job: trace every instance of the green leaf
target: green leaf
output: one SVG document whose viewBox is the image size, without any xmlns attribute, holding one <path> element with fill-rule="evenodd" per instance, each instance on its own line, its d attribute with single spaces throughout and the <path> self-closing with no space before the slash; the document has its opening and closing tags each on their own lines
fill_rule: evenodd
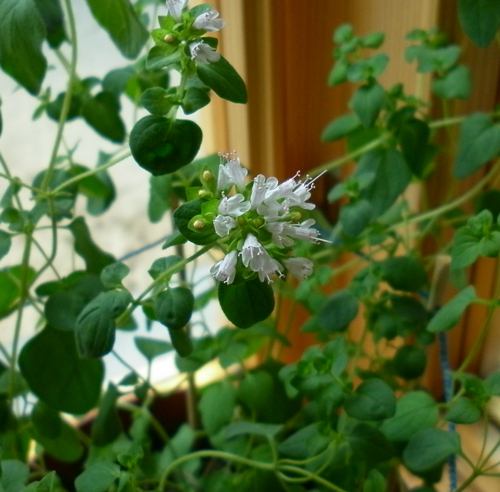
<svg viewBox="0 0 500 492">
<path fill-rule="evenodd" d="M 199 403 L 199 410 L 204 428 L 210 436 L 214 435 L 232 419 L 236 398 L 236 389 L 228 382 L 221 382 L 210 386 L 204 390 Z"/>
<path fill-rule="evenodd" d="M 66 38 L 66 33 L 65 33 L 63 12 L 59 0 L 36 0 L 36 5 L 43 19 L 46 29 L 47 41 L 52 48 L 58 48 Z"/>
<path fill-rule="evenodd" d="M 368 474 L 363 484 L 363 492 L 387 492 L 387 484 L 384 475 L 376 469 L 372 469 Z"/>
<path fill-rule="evenodd" d="M 356 390 L 345 402 L 344 407 L 347 414 L 352 417 L 361 420 L 380 420 L 390 418 L 395 414 L 396 406 L 396 401 L 393 391 L 383 380 L 377 379 L 368 379 L 361 384 Z"/>
<path fill-rule="evenodd" d="M 332 295 L 321 309 L 317 316 L 320 324 L 324 329 L 330 332 L 338 331 L 342 331 L 346 329 L 351 321 L 355 318 L 358 312 L 358 302 L 355 296 L 347 290 L 341 290 Z"/>
<path fill-rule="evenodd" d="M 459 398 L 451 402 L 447 413 L 445 417 L 448 421 L 458 424 L 471 424 L 480 420 L 481 416 L 481 409 L 473 403 L 470 399 L 463 397 L 459 397 Z"/>
<path fill-rule="evenodd" d="M 420 431 L 412 436 L 403 452 L 403 460 L 408 469 L 414 473 L 419 474 L 427 472 L 442 464 L 447 460 L 449 456 L 456 454 L 460 451 L 460 440 L 458 435 L 454 432 L 447 432 L 439 429 L 429 428 Z"/>
<path fill-rule="evenodd" d="M 318 423 L 314 423 L 303 427 L 280 443 L 278 447 L 279 452 L 292 458 L 299 459 L 305 459 L 317 455 L 327 448 L 327 447 L 331 442 L 331 436 L 324 432 Z"/>
<path fill-rule="evenodd" d="M 327 142 L 334 141 L 344 137 L 355 130 L 360 127 L 360 122 L 357 116 L 351 113 L 349 114 L 343 115 L 330 122 L 324 130 L 321 136 L 321 141 Z"/>
<path fill-rule="evenodd" d="M 406 394 L 399 399 L 396 404 L 396 411 L 394 416 L 386 420 L 382 425 L 381 429 L 385 436 L 391 441 L 407 441 L 415 434 L 421 430 L 427 428 L 432 427 L 437 423 L 439 414 L 438 407 L 434 399 L 427 393 L 423 391 L 413 391 Z"/>
<path fill-rule="evenodd" d="M 172 183 L 172 175 L 165 175 L 163 176 L 150 176 L 149 185 L 148 217 L 151 222 L 156 223 L 160 221 L 165 213 L 170 209 L 173 196 Z"/>
<path fill-rule="evenodd" d="M 471 90 L 470 71 L 468 67 L 461 65 L 455 67 L 445 75 L 432 81 L 432 90 L 435 95 L 444 99 L 466 99 L 469 97 Z"/>
<path fill-rule="evenodd" d="M 138 17 L 131 3 L 127 0 L 86 0 L 94 17 L 99 24 L 107 31 L 114 43 L 123 55 L 129 59 L 133 59 L 137 57 L 148 38 L 148 33 Z"/>
<path fill-rule="evenodd" d="M 19 364 L 22 373 L 34 394 L 52 408 L 60 411 L 77 414 L 82 414 L 94 407 L 99 396 L 104 374 L 103 362 L 96 360 L 82 360 L 78 357 L 73 333 L 67 333 L 46 328 L 28 341 L 20 353 Z"/>
<path fill-rule="evenodd" d="M 169 351 L 173 350 L 173 346 L 169 343 L 162 340 L 143 337 L 135 337 L 134 342 L 137 348 L 146 359 L 150 362 L 157 357 L 169 352 Z"/>
<path fill-rule="evenodd" d="M 197 64 L 197 73 L 202 82 L 212 89 L 218 95 L 222 98 L 237 103 L 246 103 L 248 98 L 245 83 L 241 77 L 227 60 L 222 55 L 218 62 L 212 63 L 201 63 Z"/>
<path fill-rule="evenodd" d="M 109 208 L 116 196 L 116 192 L 110 175 L 104 171 L 100 171 L 93 175 L 85 177 L 78 182 L 78 192 L 87 197 L 87 210 L 90 214 L 95 215 L 101 214 Z M 88 171 L 89 169 L 82 166 L 72 166 L 71 170 L 76 171 L 75 175 Z M 97 167 L 101 166 L 105 161 L 100 157 L 100 162 Z M 99 156 L 107 157 L 107 154 L 102 154 Z"/>
<path fill-rule="evenodd" d="M 484 382 L 484 384 L 491 395 L 498 396 L 500 396 L 500 370 L 489 375 Z"/>
<path fill-rule="evenodd" d="M 9 251 L 11 246 L 11 235 L 8 233 L 2 230 L 0 230 L 0 259 L 4 257 Z"/>
<path fill-rule="evenodd" d="M 204 107 L 210 103 L 209 88 L 189 87 L 185 92 L 181 105 L 183 110 L 185 114 L 191 114 L 195 112 Z"/>
<path fill-rule="evenodd" d="M 159 458 L 158 469 L 165 469 L 178 457 L 188 454 L 196 441 L 196 435 L 194 430 L 187 424 L 183 424 L 176 433 L 169 441 L 163 450 Z"/>
<path fill-rule="evenodd" d="M 155 311 L 158 321 L 171 330 L 178 330 L 186 326 L 191 318 L 194 304 L 194 297 L 190 289 L 183 287 L 177 287 L 173 288 L 169 288 L 158 295 L 155 300 Z"/>
<path fill-rule="evenodd" d="M 61 482 L 55 471 L 51 471 L 44 476 L 41 480 L 32 482 L 22 491 L 24 492 L 61 492 L 65 489 L 62 488 Z"/>
<path fill-rule="evenodd" d="M 416 118 L 410 118 L 402 124 L 397 135 L 401 147 L 402 153 L 406 162 L 414 175 L 421 178 L 425 175 L 426 169 L 434 154 L 434 147 L 429 144 L 430 134 L 430 130 L 427 123 Z"/>
<path fill-rule="evenodd" d="M 247 280 L 237 280 L 231 284 L 219 283 L 218 292 L 219 303 L 226 317 L 236 326 L 242 328 L 247 328 L 255 324 L 268 318 L 271 314 L 274 308 L 274 296 L 273 291 L 269 284 L 260 282 L 257 278 Z"/>
<path fill-rule="evenodd" d="M 411 179 L 411 172 L 406 163 L 401 153 L 394 149 L 381 149 L 372 151 L 362 157 L 359 163 L 356 175 L 359 177 L 365 174 L 371 174 L 375 173 L 375 177 L 366 188 L 362 190 L 361 197 L 368 200 L 371 204 L 374 218 L 378 217 L 388 209 L 405 190 Z"/>
<path fill-rule="evenodd" d="M 395 289 L 412 292 L 417 291 L 427 283 L 427 274 L 421 261 L 413 256 L 395 256 L 387 259 L 380 263 L 382 276 L 382 279 Z"/>
<path fill-rule="evenodd" d="M 372 217 L 372 205 L 366 200 L 363 199 L 352 202 L 341 207 L 340 212 L 339 219 L 343 229 L 348 236 L 357 236 L 366 228 L 371 221 Z"/>
<path fill-rule="evenodd" d="M 214 230 L 213 223 L 207 224 L 203 229 L 195 231 L 191 230 L 189 224 L 192 218 L 202 213 L 202 206 L 203 202 L 200 200 L 193 200 L 183 204 L 174 211 L 174 221 L 181 234 L 190 241 L 196 244 L 204 245 L 212 243 L 216 241 L 218 237 Z"/>
<path fill-rule="evenodd" d="M 20 492 L 24 491 L 25 485 L 29 477 L 29 470 L 28 466 L 20 461 L 12 459 L 0 461 L 0 490 L 3 492 Z"/>
<path fill-rule="evenodd" d="M 81 272 L 74 272 L 73 274 L 60 281 L 54 292 L 50 292 L 48 300 L 45 304 L 44 311 L 48 325 L 52 328 L 57 330 L 68 331 L 74 330 L 76 319 L 84 307 L 88 303 L 104 289 L 97 276 L 88 274 Z"/>
<path fill-rule="evenodd" d="M 110 289 L 118 287 L 121 287 L 123 279 L 129 274 L 130 270 L 128 266 L 123 263 L 119 262 L 115 262 L 105 266 L 102 270 L 100 274 L 100 278 L 102 283 L 105 287 Z"/>
<path fill-rule="evenodd" d="M 374 125 L 379 113 L 383 107 L 385 100 L 385 90 L 377 83 L 375 82 L 370 84 L 361 86 L 355 93 L 351 100 L 352 108 L 365 128 L 370 127 Z"/>
<path fill-rule="evenodd" d="M 237 436 L 246 435 L 254 435 L 269 438 L 274 438 L 279 431 L 284 427 L 281 425 L 242 421 L 238 422 L 234 422 L 228 425 L 225 430 L 225 438 L 230 439 Z"/>
<path fill-rule="evenodd" d="M 43 402 L 39 401 L 34 408 L 32 415 L 32 421 L 34 426 L 33 433 L 33 437 L 44 449 L 46 453 L 60 461 L 69 463 L 78 461 L 82 457 L 84 450 L 83 446 L 75 429 L 60 418 L 59 413 L 46 406 Z"/>
<path fill-rule="evenodd" d="M 183 260 L 180 256 L 173 255 L 165 257 L 157 258 L 150 267 L 148 271 L 149 275 L 154 279 L 158 278 L 162 274 L 164 273 L 170 268 L 177 264 L 181 263 Z"/>
<path fill-rule="evenodd" d="M 154 87 L 148 89 L 144 91 L 141 97 L 140 104 L 148 111 L 153 115 L 162 116 L 168 113 L 171 108 L 173 104 L 172 98 L 171 98 L 169 93 L 166 89 L 159 87 Z"/>
<path fill-rule="evenodd" d="M 103 268 L 109 264 L 114 263 L 115 259 L 110 255 L 101 250 L 92 240 L 88 227 L 83 217 L 78 217 L 68 226 L 74 238 L 74 248 L 76 253 L 83 258 L 86 264 L 86 271 L 99 274 Z"/>
<path fill-rule="evenodd" d="M 335 44 L 343 44 L 352 39 L 354 35 L 354 31 L 352 25 L 347 23 L 344 23 L 336 28 L 334 32 L 333 40 Z"/>
<path fill-rule="evenodd" d="M 500 231 L 495 229 L 493 225 L 493 216 L 489 210 L 484 210 L 476 215 L 468 219 L 466 225 L 460 228 L 455 234 L 451 251 L 452 261 L 451 266 L 452 270 L 466 267 L 475 262 L 479 256 L 496 256 L 500 251 Z"/>
<path fill-rule="evenodd" d="M 116 405 L 120 394 L 116 387 L 112 384 L 109 384 L 108 388 L 101 400 L 97 416 L 93 423 L 91 432 L 92 442 L 94 446 L 104 446 L 113 442 L 120 434 L 122 430 L 121 422 Z"/>
<path fill-rule="evenodd" d="M 119 101 L 115 95 L 107 91 L 103 91 L 86 100 L 82 107 L 82 116 L 88 124 L 102 136 L 116 143 L 121 143 L 124 141 L 126 132 L 124 124 L 119 115 L 120 109 Z"/>
<path fill-rule="evenodd" d="M 408 380 L 418 378 L 424 373 L 427 361 L 426 351 L 419 347 L 407 345 L 404 345 L 398 349 L 393 359 L 394 367 L 398 376 Z"/>
<path fill-rule="evenodd" d="M 187 357 L 191 354 L 193 350 L 193 346 L 191 338 L 187 330 L 185 329 L 168 329 L 171 341 L 174 348 L 180 357 Z"/>
<path fill-rule="evenodd" d="M 0 270 L 0 319 L 8 315 L 17 307 L 21 297 L 21 280 L 25 277 L 27 281 L 27 286 L 31 285 L 36 273 L 31 267 L 27 267 L 26 271 L 21 265 L 17 265 Z"/>
<path fill-rule="evenodd" d="M 376 49 L 380 47 L 383 43 L 385 38 L 385 34 L 382 32 L 377 32 L 365 36 L 361 39 L 363 47 L 367 47 L 372 49 Z"/>
<path fill-rule="evenodd" d="M 492 42 L 500 26 L 500 4 L 495 0 L 459 0 L 458 11 L 459 18 L 462 28 L 469 37 L 480 47 L 486 47 Z"/>
<path fill-rule="evenodd" d="M 459 146 L 454 169 L 454 175 L 459 178 L 464 178 L 472 174 L 500 153 L 500 124 L 494 124 L 490 116 L 482 113 L 476 113 L 467 117 L 462 124 L 459 139 Z"/>
<path fill-rule="evenodd" d="M 32 94 L 36 95 L 40 90 L 46 71 L 47 63 L 42 51 L 42 44 L 46 35 L 44 22 L 34 0 L 1 0 L 0 5 L 0 65 L 6 73 L 12 77 L 21 85 Z"/>
<path fill-rule="evenodd" d="M 200 147 L 202 138 L 202 132 L 198 125 L 191 121 L 178 119 L 173 121 L 157 116 L 146 116 L 135 124 L 130 135 L 130 147 L 133 157 L 139 165 L 154 175 L 161 175 L 171 173 L 188 164 L 194 159 Z"/>
<path fill-rule="evenodd" d="M 91 464 L 76 478 L 75 483 L 76 492 L 107 492 L 113 484 L 120 476 L 120 467 L 116 464 L 103 461 L 99 461 Z"/>
<path fill-rule="evenodd" d="M 468 286 L 462 290 L 443 306 L 433 317 L 430 321 L 427 327 L 427 330 L 433 333 L 447 331 L 457 325 L 462 315 L 470 304 L 473 302 L 476 297 L 476 292 L 474 286 Z"/>
<path fill-rule="evenodd" d="M 101 293 L 89 302 L 81 312 L 76 320 L 75 331 L 75 337 L 78 354 L 83 358 L 93 358 L 100 357 L 108 353 L 112 350 L 115 339 L 115 320 L 126 308 L 133 298 L 128 291 L 119 291 L 115 290 Z"/>
</svg>

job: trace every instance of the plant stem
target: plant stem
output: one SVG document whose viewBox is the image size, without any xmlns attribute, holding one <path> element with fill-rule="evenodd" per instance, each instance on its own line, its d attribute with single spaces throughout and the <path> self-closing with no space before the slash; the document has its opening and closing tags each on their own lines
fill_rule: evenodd
<svg viewBox="0 0 500 492">
<path fill-rule="evenodd" d="M 62 183 L 50 192 L 51 195 L 54 195 L 60 192 L 66 188 L 88 177 L 102 172 L 124 160 L 132 155 L 128 150 L 125 154 L 119 155 L 111 159 L 106 163 L 102 165 L 73 177 Z"/>
<path fill-rule="evenodd" d="M 373 140 L 367 144 L 337 159 L 327 162 L 312 169 L 308 171 L 308 175 L 314 177 L 320 174 L 325 171 L 331 171 L 337 168 L 370 151 L 379 147 L 389 139 L 390 135 L 388 133 L 378 138 Z"/>
<path fill-rule="evenodd" d="M 148 294 L 159 284 L 163 282 L 174 274 L 180 271 L 183 267 L 209 250 L 214 244 L 205 245 L 205 246 L 187 258 L 177 262 L 162 273 L 135 299 L 127 310 L 120 316 L 118 321 L 122 319 L 126 319 Z"/>
<path fill-rule="evenodd" d="M 74 16 L 71 4 L 71 0 L 64 0 L 64 4 L 67 16 L 69 27 L 69 38 L 71 45 L 71 56 L 69 68 L 69 74 L 66 92 L 64 98 L 60 115 L 56 137 L 53 147 L 48 167 L 43 179 L 41 189 L 46 191 L 50 184 L 63 134 L 65 122 L 69 113 L 76 74 L 77 54 L 78 52 L 76 28 Z"/>
<path fill-rule="evenodd" d="M 477 356 L 483 346 L 487 336 L 491 327 L 491 322 L 497 305 L 493 304 L 488 307 L 487 316 L 480 331 L 479 335 L 476 339 L 473 346 L 460 366 L 457 372 L 461 373 L 467 369 L 467 368 Z M 500 258 L 497 258 L 494 277 L 496 279 L 493 298 L 495 299 L 500 296 L 500 281 L 499 277 L 500 273 Z"/>
<path fill-rule="evenodd" d="M 412 224 L 416 224 L 446 213 L 458 207 L 467 202 L 480 192 L 490 180 L 492 180 L 500 170 L 500 161 L 496 161 L 495 163 L 488 173 L 470 189 L 454 200 L 427 212 L 413 216 L 405 221 L 399 222 L 391 226 L 388 230 L 393 230 L 405 223 Z"/>
<path fill-rule="evenodd" d="M 9 394 L 11 407 L 14 398 L 15 380 L 15 374 L 17 362 L 18 348 L 25 302 L 28 297 L 28 281 L 29 261 L 31 252 L 32 238 L 32 234 L 30 231 L 26 236 L 21 267 L 20 292 L 20 297 L 19 304 L 14 331 L 13 343 L 12 344 L 11 358 Z"/>
</svg>

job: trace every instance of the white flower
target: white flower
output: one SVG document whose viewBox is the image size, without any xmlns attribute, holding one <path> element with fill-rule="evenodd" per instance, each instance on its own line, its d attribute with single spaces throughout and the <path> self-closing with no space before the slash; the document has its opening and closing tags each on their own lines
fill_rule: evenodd
<svg viewBox="0 0 500 492">
<path fill-rule="evenodd" d="M 311 191 L 314 187 L 315 181 L 325 173 L 320 173 L 316 178 L 312 179 L 308 177 L 303 181 L 299 181 L 291 192 L 285 198 L 288 207 L 296 206 L 307 210 L 311 210 L 315 208 L 315 204 L 311 203 L 308 203 L 308 201 L 311 197 Z"/>
<path fill-rule="evenodd" d="M 197 16 L 193 24 L 196 29 L 214 32 L 218 31 L 224 27 L 224 21 L 218 18 L 220 13 L 213 9 L 211 9 Z"/>
<path fill-rule="evenodd" d="M 288 271 L 294 276 L 299 279 L 304 279 L 308 277 L 312 274 L 313 268 L 313 262 L 305 257 L 294 257 L 283 260 L 283 262 Z"/>
<path fill-rule="evenodd" d="M 266 281 L 271 282 L 273 274 L 283 275 L 282 270 L 282 265 L 277 260 L 273 259 L 253 234 L 248 234 L 243 245 L 241 255 L 244 266 L 249 268 L 253 271 L 257 273 L 261 282 Z"/>
<path fill-rule="evenodd" d="M 274 244 L 281 248 L 289 247 L 293 246 L 294 242 L 292 238 L 288 237 L 288 236 L 285 232 L 285 227 L 289 225 L 284 222 L 276 221 L 273 221 L 266 223 L 266 228 L 272 235 L 272 239 Z"/>
<path fill-rule="evenodd" d="M 246 201 L 243 195 L 239 193 L 228 198 L 227 196 L 223 197 L 219 204 L 218 210 L 219 214 L 224 215 L 228 215 L 234 217 L 238 217 L 250 210 L 250 202 Z"/>
<path fill-rule="evenodd" d="M 211 63 L 219 61 L 221 55 L 209 45 L 201 41 L 190 43 L 189 47 L 192 59 L 200 63 Z"/>
<path fill-rule="evenodd" d="M 308 219 L 298 224 L 281 221 L 269 222 L 266 225 L 267 230 L 272 234 L 272 239 L 275 244 L 280 247 L 289 247 L 293 245 L 294 239 L 314 241 L 325 241 L 317 237 L 319 236 L 319 231 L 311 226 L 316 222 L 312 219 Z"/>
<path fill-rule="evenodd" d="M 174 18 L 175 20 L 179 21 L 181 17 L 182 13 L 182 11 L 184 8 L 187 2 L 187 0 L 166 0 L 167 12 L 167 14 Z"/>
<path fill-rule="evenodd" d="M 236 222 L 234 218 L 230 216 L 222 215 L 218 215 L 213 222 L 214 224 L 215 231 L 220 237 L 224 237 L 228 235 L 232 229 L 236 227 Z"/>
<path fill-rule="evenodd" d="M 251 195 L 250 201 L 252 209 L 255 209 L 264 202 L 265 198 L 269 191 L 277 187 L 278 183 L 277 178 L 273 177 L 266 178 L 264 175 L 260 174 L 254 178 Z"/>
<path fill-rule="evenodd" d="M 218 281 L 228 284 L 231 284 L 234 280 L 236 272 L 237 256 L 237 251 L 230 251 L 223 259 L 212 266 L 210 270 L 211 275 Z"/>
<path fill-rule="evenodd" d="M 221 163 L 219 167 L 217 187 L 218 191 L 223 190 L 233 185 L 235 185 L 241 191 L 245 186 L 245 180 L 248 173 L 248 170 L 241 165 L 239 158 L 233 155 L 227 154 L 220 157 L 225 160 L 225 164 Z"/>
</svg>

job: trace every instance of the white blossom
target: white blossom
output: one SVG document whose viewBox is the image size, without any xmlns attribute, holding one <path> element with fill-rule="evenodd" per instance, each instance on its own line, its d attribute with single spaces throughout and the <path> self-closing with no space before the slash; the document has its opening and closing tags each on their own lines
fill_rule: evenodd
<svg viewBox="0 0 500 492">
<path fill-rule="evenodd" d="M 219 61 L 220 57 L 220 53 L 219 53 L 206 43 L 202 41 L 198 41 L 190 44 L 189 47 L 192 59 L 200 63 L 211 63 Z"/>
<path fill-rule="evenodd" d="M 219 18 L 219 12 L 213 9 L 211 9 L 197 16 L 193 23 L 193 27 L 196 29 L 214 32 L 218 31 L 224 27 L 224 21 Z"/>
<path fill-rule="evenodd" d="M 271 233 L 273 242 L 280 247 L 289 247 L 293 245 L 295 240 L 323 241 L 318 237 L 319 231 L 311 226 L 316 222 L 312 219 L 308 219 L 298 224 L 282 221 L 268 222 L 266 225 L 266 229 Z"/>
<path fill-rule="evenodd" d="M 239 158 L 233 155 L 227 154 L 221 156 L 225 163 L 221 163 L 219 167 L 217 187 L 218 191 L 224 190 L 233 185 L 235 185 L 241 191 L 245 186 L 245 182 L 248 170 L 241 165 Z"/>
<path fill-rule="evenodd" d="M 252 209 L 256 209 L 263 203 L 266 198 L 266 196 L 270 191 L 278 186 L 278 182 L 277 178 L 273 177 L 266 178 L 264 175 L 260 174 L 254 178 L 253 183 L 250 201 Z"/>
<path fill-rule="evenodd" d="M 218 281 L 228 284 L 231 284 L 234 280 L 236 272 L 237 256 L 237 251 L 231 251 L 221 260 L 212 266 L 210 270 L 211 275 Z"/>
<path fill-rule="evenodd" d="M 218 215 L 215 219 L 213 223 L 214 225 L 215 231 L 220 237 L 224 237 L 228 235 L 232 229 L 236 228 L 236 222 L 234 218 L 230 216 L 222 215 Z"/>
<path fill-rule="evenodd" d="M 311 191 L 314 187 L 315 181 L 325 173 L 321 173 L 312 180 L 309 176 L 303 181 L 299 181 L 296 185 L 291 192 L 286 195 L 285 200 L 289 208 L 294 206 L 302 208 L 302 209 L 311 210 L 315 208 L 315 204 L 311 203 L 308 203 L 308 201 L 311 197 Z"/>
<path fill-rule="evenodd" d="M 219 204 L 218 210 L 219 214 L 224 215 L 228 215 L 234 217 L 238 217 L 250 210 L 250 201 L 245 201 L 245 197 L 239 193 L 230 197 L 224 196 Z"/>
<path fill-rule="evenodd" d="M 179 21 L 181 17 L 182 13 L 182 11 L 186 5 L 187 1 L 188 0 L 166 0 L 167 12 L 167 14 L 174 18 L 175 20 Z"/>
<path fill-rule="evenodd" d="M 313 268 L 314 265 L 312 261 L 304 257 L 294 257 L 283 260 L 284 265 L 291 274 L 297 278 L 302 280 L 308 277 L 312 274 Z"/>
<path fill-rule="evenodd" d="M 261 282 L 266 281 L 271 282 L 273 275 L 277 274 L 282 277 L 282 266 L 278 261 L 271 257 L 266 250 L 253 234 L 248 234 L 243 245 L 241 253 L 242 259 L 244 266 L 257 273 Z"/>
</svg>

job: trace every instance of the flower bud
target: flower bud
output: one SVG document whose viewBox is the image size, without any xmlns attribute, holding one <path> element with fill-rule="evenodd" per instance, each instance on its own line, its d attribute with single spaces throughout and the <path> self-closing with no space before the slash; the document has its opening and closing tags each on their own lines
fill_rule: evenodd
<svg viewBox="0 0 500 492">
<path fill-rule="evenodd" d="M 199 231 L 205 228 L 206 224 L 204 220 L 200 219 L 196 219 L 192 224 L 193 228 Z"/>
<path fill-rule="evenodd" d="M 165 42 L 171 44 L 175 42 L 176 40 L 175 36 L 169 33 L 170 34 L 166 34 L 163 39 L 164 41 Z"/>
<path fill-rule="evenodd" d="M 259 217 L 252 220 L 252 225 L 257 228 L 261 227 L 264 223 L 264 220 L 261 218 Z"/>
<path fill-rule="evenodd" d="M 207 170 L 204 170 L 201 176 L 202 180 L 206 182 L 209 182 L 213 180 L 214 179 L 214 175 L 213 174 L 210 170 L 206 169 Z"/>
<path fill-rule="evenodd" d="M 204 189 L 200 189 L 198 192 L 198 196 L 200 199 L 209 198 L 210 198 L 214 195 L 209 191 Z"/>
<path fill-rule="evenodd" d="M 302 220 L 302 216 L 301 212 L 297 211 L 294 211 L 290 213 L 290 217 L 291 221 L 296 222 L 300 222 L 298 221 Z"/>
</svg>

